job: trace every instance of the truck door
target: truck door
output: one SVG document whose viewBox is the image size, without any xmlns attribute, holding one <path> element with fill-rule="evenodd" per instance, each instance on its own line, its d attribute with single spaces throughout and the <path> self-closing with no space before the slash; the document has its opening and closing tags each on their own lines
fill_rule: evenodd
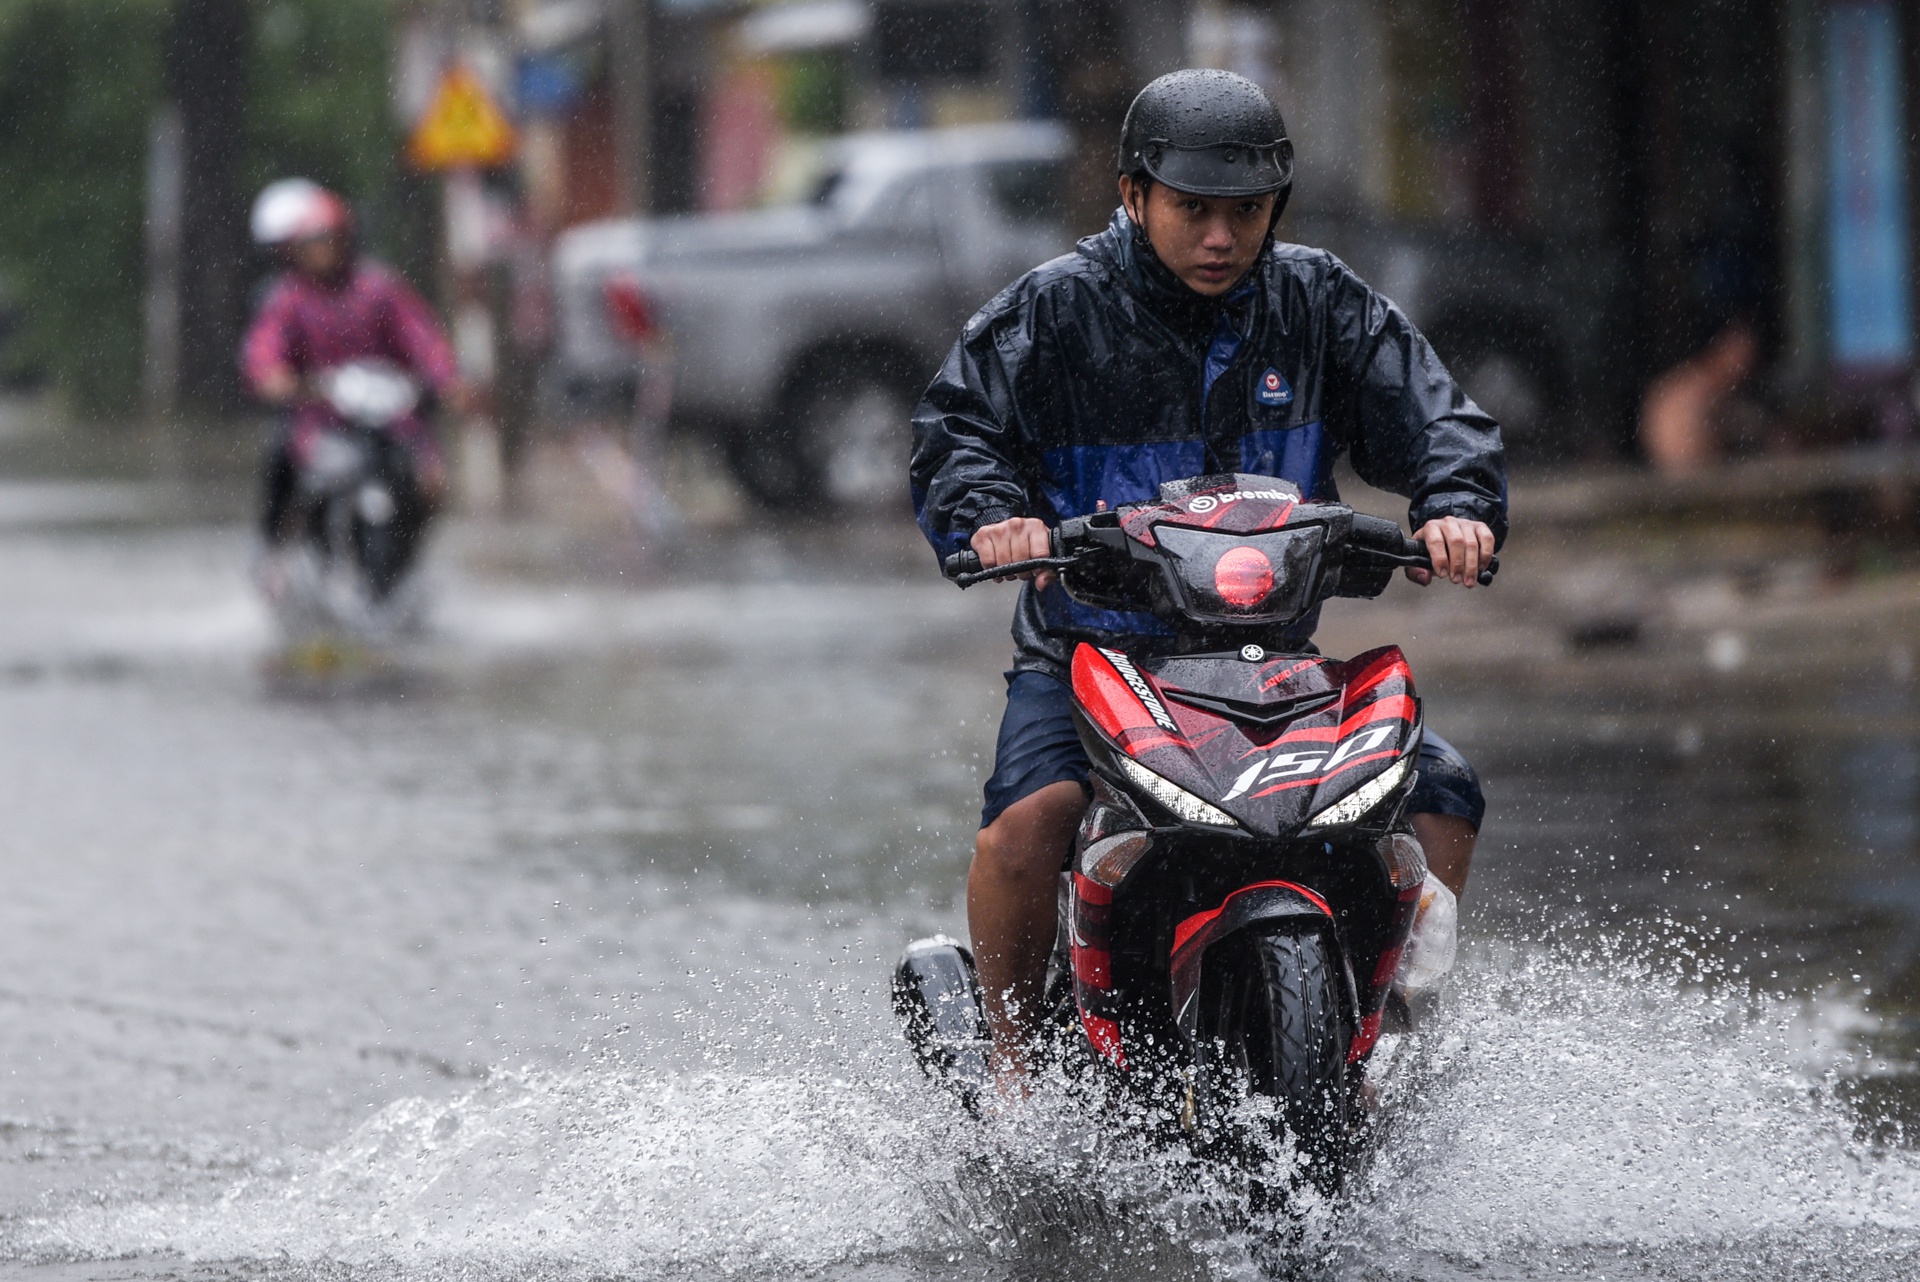
<svg viewBox="0 0 1920 1282">
<path fill-rule="evenodd" d="M 1065 251 L 1072 244 L 1065 227 L 1060 184 L 1064 180 L 1063 165 L 1052 159 L 994 161 L 945 169 L 936 174 L 941 196 L 938 204 L 942 253 L 960 315 L 966 316 L 1027 270 Z"/>
</svg>

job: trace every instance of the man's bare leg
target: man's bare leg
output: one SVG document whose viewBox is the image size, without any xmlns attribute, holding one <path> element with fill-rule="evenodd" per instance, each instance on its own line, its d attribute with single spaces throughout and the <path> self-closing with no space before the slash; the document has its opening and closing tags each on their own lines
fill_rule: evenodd
<svg viewBox="0 0 1920 1282">
<path fill-rule="evenodd" d="M 1027 1044 L 1039 1027 L 1046 963 L 1056 935 L 1058 876 L 1080 820 L 1090 802 L 1086 789 L 1077 782 L 1064 781 L 1049 785 L 1015 803 L 979 833 L 968 881 L 968 917 L 974 952 L 994 1044 L 993 1069 L 1000 1079 L 1027 1073 Z"/>
<path fill-rule="evenodd" d="M 1430 871 L 1458 898 L 1463 896 L 1477 839 L 1477 830 L 1468 820 L 1456 816 L 1432 813 L 1415 813 L 1410 818 L 1414 834 L 1422 847 Z"/>
</svg>

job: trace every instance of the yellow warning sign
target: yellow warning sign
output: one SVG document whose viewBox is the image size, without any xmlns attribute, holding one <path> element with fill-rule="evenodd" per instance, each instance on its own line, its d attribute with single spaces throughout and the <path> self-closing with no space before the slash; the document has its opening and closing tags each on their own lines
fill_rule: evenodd
<svg viewBox="0 0 1920 1282">
<path fill-rule="evenodd" d="M 445 72 L 427 109 L 408 142 L 408 158 L 415 168 L 427 171 L 498 166 L 511 159 L 518 143 L 514 129 L 477 75 L 467 66 L 457 63 Z"/>
</svg>

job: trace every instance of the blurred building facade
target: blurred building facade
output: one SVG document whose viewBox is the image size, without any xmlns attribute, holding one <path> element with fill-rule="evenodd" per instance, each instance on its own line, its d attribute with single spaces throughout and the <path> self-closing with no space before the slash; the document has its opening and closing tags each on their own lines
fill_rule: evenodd
<svg viewBox="0 0 1920 1282">
<path fill-rule="evenodd" d="M 1774 401 L 1821 439 L 1904 431 L 1912 420 L 1911 185 L 1920 0 L 1054 0 L 508 0 L 497 8 L 515 107 L 527 124 L 521 180 L 537 221 L 550 230 L 611 213 L 727 210 L 778 188 L 808 141 L 850 129 L 934 125 L 1026 116 L 1062 117 L 1083 142 L 1068 205 L 1079 229 L 1098 227 L 1112 203 L 1111 144 L 1130 96 L 1153 74 L 1188 64 L 1229 66 L 1266 83 L 1284 107 L 1299 151 L 1298 183 L 1284 234 L 1335 249 L 1406 307 L 1513 435 L 1517 453 L 1544 459 L 1630 452 L 1636 399 L 1648 380 L 1738 317 L 1760 333 Z"/>
</svg>

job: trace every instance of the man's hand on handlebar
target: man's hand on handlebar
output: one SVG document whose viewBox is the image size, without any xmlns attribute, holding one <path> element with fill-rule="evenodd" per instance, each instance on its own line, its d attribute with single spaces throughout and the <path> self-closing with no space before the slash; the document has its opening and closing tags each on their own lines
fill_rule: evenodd
<svg viewBox="0 0 1920 1282">
<path fill-rule="evenodd" d="M 1025 560 L 1041 558 L 1051 555 L 1051 531 L 1045 522 L 1034 518 L 1016 517 L 977 529 L 970 538 L 971 546 L 979 558 L 983 569 Z M 1015 577 L 1034 580 L 1037 588 L 1044 590 L 1053 582 L 1053 570 L 1028 571 Z"/>
<path fill-rule="evenodd" d="M 1424 586 L 1439 577 L 1470 588 L 1476 585 L 1479 575 L 1493 557 L 1496 542 L 1491 529 L 1484 523 L 1457 517 L 1442 517 L 1425 523 L 1412 537 L 1424 546 L 1433 564 L 1433 571 L 1408 566 L 1405 571 L 1409 579 Z"/>
</svg>

